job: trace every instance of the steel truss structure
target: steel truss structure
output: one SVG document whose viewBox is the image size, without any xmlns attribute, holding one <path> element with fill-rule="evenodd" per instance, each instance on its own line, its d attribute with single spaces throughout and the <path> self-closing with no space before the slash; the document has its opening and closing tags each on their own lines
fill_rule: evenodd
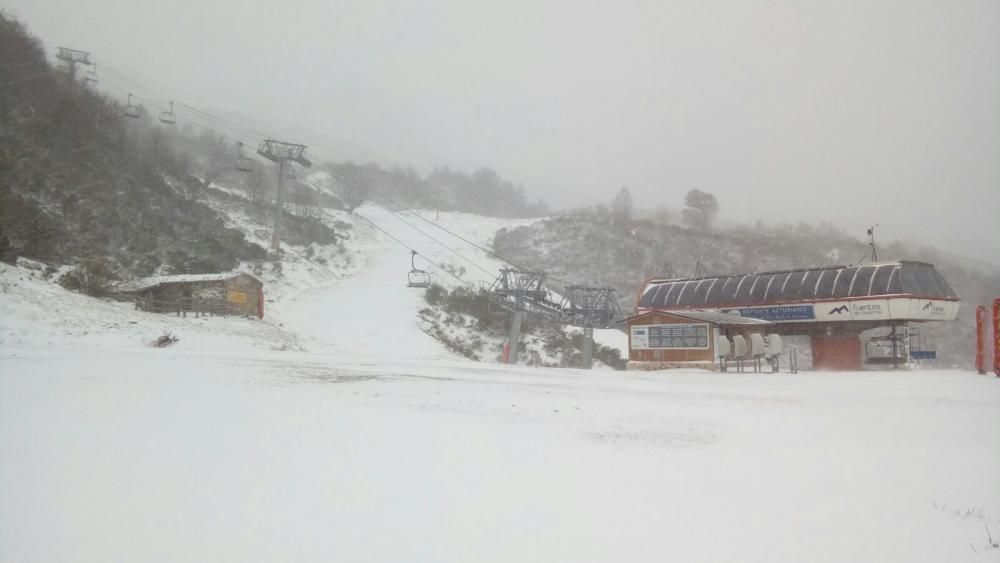
<svg viewBox="0 0 1000 563">
<path fill-rule="evenodd" d="M 560 304 L 553 299 L 550 292 L 545 286 L 546 273 L 538 271 L 525 271 L 508 268 L 502 268 L 499 275 L 489 289 L 490 298 L 492 303 L 512 312 L 528 312 L 544 314 L 561 318 L 562 312 Z"/>
<path fill-rule="evenodd" d="M 587 328 L 613 328 L 624 315 L 615 297 L 615 289 L 607 287 L 574 286 L 566 286 L 561 305 L 564 322 L 571 325 Z"/>
<path fill-rule="evenodd" d="M 561 301 L 557 302 L 550 291 L 545 287 L 546 273 L 539 271 L 524 271 L 504 267 L 488 290 L 491 304 L 499 306 L 510 313 L 510 330 L 504 352 L 504 363 L 516 363 L 520 326 L 525 314 L 530 312 L 547 316 L 562 323 L 584 328 L 584 338 L 581 367 L 588 369 L 592 367 L 593 328 L 612 328 L 624 316 L 612 288 L 572 285 L 565 288 Z"/>
<path fill-rule="evenodd" d="M 272 234 L 271 249 L 275 254 L 280 255 L 280 223 L 283 210 L 283 187 L 290 163 L 296 163 L 306 167 L 311 167 L 311 162 L 306 153 L 307 145 L 279 141 L 274 139 L 266 139 L 261 141 L 257 153 L 261 156 L 278 164 L 278 173 L 274 225 Z"/>
</svg>

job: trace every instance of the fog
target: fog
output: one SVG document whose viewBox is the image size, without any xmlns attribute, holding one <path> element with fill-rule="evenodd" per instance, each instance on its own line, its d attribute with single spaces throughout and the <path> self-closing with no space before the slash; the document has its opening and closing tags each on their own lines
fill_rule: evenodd
<svg viewBox="0 0 1000 563">
<path fill-rule="evenodd" d="M 411 165 L 422 171 L 441 165 L 470 169 L 487 165 L 559 208 L 608 202 L 621 185 L 630 187 L 638 208 L 681 207 L 685 191 L 696 188 L 717 194 L 723 219 L 746 222 L 830 222 L 863 236 L 866 225 L 879 223 L 881 237 L 929 243 L 1000 263 L 1000 6 L 995 0 L 954 2 L 659 2 L 608 3 L 439 1 L 422 3 L 302 1 L 298 2 L 47 0 L 14 0 L 1 4 L 43 40 L 50 53 L 59 45 L 92 51 L 104 88 L 140 88 L 108 73 L 116 71 L 147 87 L 145 96 L 180 100 L 315 148 L 317 158 Z"/>
</svg>

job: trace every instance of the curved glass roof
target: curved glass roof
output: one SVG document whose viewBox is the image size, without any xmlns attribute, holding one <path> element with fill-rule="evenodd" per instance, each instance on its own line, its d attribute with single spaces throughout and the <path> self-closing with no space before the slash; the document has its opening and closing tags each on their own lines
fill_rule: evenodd
<svg viewBox="0 0 1000 563">
<path fill-rule="evenodd" d="M 908 261 L 852 266 L 837 266 L 726 276 L 685 279 L 655 280 L 648 282 L 637 304 L 641 308 L 750 306 L 755 305 L 854 297 L 871 297 L 897 295 L 944 299 L 957 299 L 955 292 L 932 264 Z"/>
</svg>

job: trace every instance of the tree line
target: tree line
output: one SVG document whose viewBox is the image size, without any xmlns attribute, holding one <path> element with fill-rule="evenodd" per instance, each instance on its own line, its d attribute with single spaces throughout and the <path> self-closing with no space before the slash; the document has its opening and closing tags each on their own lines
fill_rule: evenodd
<svg viewBox="0 0 1000 563">
<path fill-rule="evenodd" d="M 528 197 L 524 186 L 505 179 L 492 169 L 482 167 L 470 173 L 445 167 L 436 167 L 424 176 L 411 167 L 395 166 L 383 167 L 373 162 L 362 164 L 347 161 L 339 163 L 326 163 L 320 168 L 329 173 L 348 211 L 352 211 L 367 200 L 384 203 L 386 197 L 401 205 L 448 211 L 457 211 L 489 216 L 512 218 L 535 217 L 550 214 L 550 209 L 543 199 L 533 200 Z"/>
</svg>

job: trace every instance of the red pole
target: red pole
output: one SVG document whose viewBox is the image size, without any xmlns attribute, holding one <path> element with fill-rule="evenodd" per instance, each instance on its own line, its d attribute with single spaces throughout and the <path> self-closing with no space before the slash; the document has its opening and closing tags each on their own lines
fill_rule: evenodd
<svg viewBox="0 0 1000 563">
<path fill-rule="evenodd" d="M 993 303 L 993 315 L 992 319 L 993 337 L 993 365 L 994 373 L 1000 378 L 1000 298 L 996 298 Z"/>
<path fill-rule="evenodd" d="M 976 339 L 975 368 L 979 374 L 986 374 L 986 367 L 985 362 L 986 318 L 987 310 L 985 305 L 978 305 L 976 311 Z"/>
</svg>

